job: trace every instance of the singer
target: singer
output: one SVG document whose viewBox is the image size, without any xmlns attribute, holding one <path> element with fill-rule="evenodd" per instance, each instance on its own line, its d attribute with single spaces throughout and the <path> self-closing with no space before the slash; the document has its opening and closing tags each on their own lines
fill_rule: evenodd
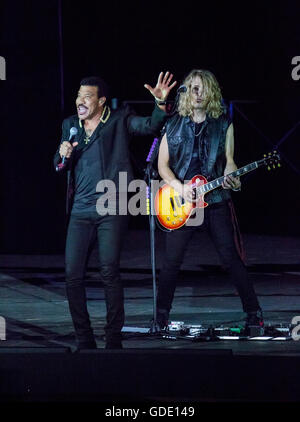
<svg viewBox="0 0 300 422">
<path fill-rule="evenodd" d="M 161 72 L 154 88 L 147 84 L 143 85 L 155 97 L 155 106 L 151 116 L 147 117 L 137 116 L 128 106 L 112 111 L 107 104 L 109 93 L 107 84 L 100 77 L 88 77 L 81 81 L 76 101 L 77 114 L 63 120 L 61 142 L 54 157 L 54 166 L 61 174 L 68 173 L 67 205 L 68 225 L 65 256 L 66 270 L 66 292 L 77 341 L 77 350 L 97 348 L 88 312 L 84 279 L 88 257 L 94 241 L 98 242 L 100 268 L 100 277 L 104 286 L 107 313 L 105 329 L 106 348 L 111 349 L 122 348 L 121 332 L 124 322 L 124 307 L 123 290 L 119 273 L 119 263 L 121 244 L 127 225 L 127 215 L 99 215 L 96 210 L 96 202 L 100 195 L 96 191 L 96 184 L 103 179 L 110 179 L 118 186 L 118 172 L 127 172 L 128 184 L 133 178 L 128 147 L 129 140 L 134 135 L 157 135 L 166 120 L 166 100 L 176 81 L 172 83 L 173 74 Z"/>
<path fill-rule="evenodd" d="M 166 130 L 161 142 L 158 160 L 158 169 L 161 177 L 188 201 L 193 201 L 193 190 L 191 185 L 183 184 L 184 180 L 188 181 L 198 174 L 202 174 L 209 180 L 225 175 L 237 169 L 233 156 L 234 146 L 233 125 L 221 101 L 221 93 L 219 85 L 214 75 L 209 70 L 193 70 L 188 75 L 179 89 L 180 95 L 177 109 L 178 113 L 168 120 L 165 126 Z M 248 278 L 246 268 L 242 260 L 241 245 L 239 241 L 239 232 L 231 198 L 230 190 L 239 190 L 241 185 L 239 178 L 228 176 L 224 179 L 223 188 L 208 193 L 205 199 L 209 205 L 205 210 L 204 217 L 204 223 L 201 227 L 208 229 L 223 264 L 224 268 L 228 270 L 231 280 L 236 287 L 246 314 L 246 328 L 250 325 L 263 325 L 262 313 L 252 284 Z M 159 279 L 157 302 L 157 321 L 161 329 L 166 329 L 176 286 L 176 279 L 189 241 L 194 233 L 199 227 L 195 226 L 186 226 L 166 234 L 166 243 L 164 263 Z"/>
</svg>

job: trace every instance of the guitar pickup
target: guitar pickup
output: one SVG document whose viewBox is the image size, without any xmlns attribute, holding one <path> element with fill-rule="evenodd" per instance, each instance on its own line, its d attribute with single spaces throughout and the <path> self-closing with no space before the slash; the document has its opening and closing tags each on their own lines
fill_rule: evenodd
<svg viewBox="0 0 300 422">
<path fill-rule="evenodd" d="M 177 206 L 180 207 L 185 203 L 184 198 L 181 196 L 176 196 L 175 199 Z"/>
<path fill-rule="evenodd" d="M 175 211 L 175 207 L 173 198 L 171 196 L 170 199 L 171 206 L 173 210 L 173 213 Z"/>
</svg>

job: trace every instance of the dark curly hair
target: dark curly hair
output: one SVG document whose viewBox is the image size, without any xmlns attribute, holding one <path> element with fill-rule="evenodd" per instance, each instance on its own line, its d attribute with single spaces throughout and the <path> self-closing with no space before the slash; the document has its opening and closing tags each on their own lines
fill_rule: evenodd
<svg viewBox="0 0 300 422">
<path fill-rule="evenodd" d="M 96 76 L 89 76 L 91 77 L 86 77 L 81 80 L 80 85 L 81 86 L 97 86 L 98 88 L 98 98 L 105 96 L 108 100 L 109 96 L 109 87 L 105 81 L 100 77 Z"/>
</svg>

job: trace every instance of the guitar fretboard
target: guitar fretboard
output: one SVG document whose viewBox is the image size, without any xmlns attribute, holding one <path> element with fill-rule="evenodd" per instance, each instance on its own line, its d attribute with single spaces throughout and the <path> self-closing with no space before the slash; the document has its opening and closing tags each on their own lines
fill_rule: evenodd
<svg viewBox="0 0 300 422">
<path fill-rule="evenodd" d="M 197 196 L 202 195 L 215 189 L 222 186 L 225 176 L 222 176 L 212 181 L 198 187 L 196 187 L 196 192 Z M 227 176 L 230 175 L 234 177 L 239 177 L 254 170 L 264 163 L 265 160 L 260 160 L 251 163 L 247 165 L 228 174 Z"/>
</svg>

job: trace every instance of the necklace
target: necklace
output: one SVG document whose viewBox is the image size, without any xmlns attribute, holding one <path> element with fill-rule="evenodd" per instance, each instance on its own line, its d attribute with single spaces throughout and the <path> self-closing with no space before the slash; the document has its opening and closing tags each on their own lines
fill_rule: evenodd
<svg viewBox="0 0 300 422">
<path fill-rule="evenodd" d="M 89 142 L 93 132 L 92 131 L 91 129 L 85 129 L 85 136 L 84 141 L 86 145 Z"/>
<path fill-rule="evenodd" d="M 91 136 L 86 135 L 84 139 L 85 144 L 87 145 L 90 140 L 90 138 Z"/>
<path fill-rule="evenodd" d="M 105 106 L 101 115 L 100 120 L 102 123 L 106 123 L 110 116 L 111 112 L 109 107 L 107 106 Z M 104 117 L 106 110 L 106 109 L 108 110 L 107 115 L 104 119 Z"/>
<path fill-rule="evenodd" d="M 108 119 L 110 116 L 110 108 L 106 106 L 105 106 L 100 117 L 100 122 L 105 123 L 106 123 Z M 90 140 L 91 136 L 92 138 L 93 131 L 92 131 L 88 129 L 86 130 L 85 131 L 86 135 L 84 139 L 85 144 L 87 145 Z M 106 111 L 107 108 L 108 110 L 108 112 L 106 117 L 104 119 L 103 117 Z"/>
<path fill-rule="evenodd" d="M 200 129 L 198 133 L 196 134 L 195 132 L 195 137 L 199 136 L 202 130 L 203 124 L 203 122 L 201 122 L 197 124 L 201 124 L 200 125 Z M 194 124 L 196 125 L 197 123 Z M 195 127 L 196 129 L 196 126 Z"/>
</svg>

